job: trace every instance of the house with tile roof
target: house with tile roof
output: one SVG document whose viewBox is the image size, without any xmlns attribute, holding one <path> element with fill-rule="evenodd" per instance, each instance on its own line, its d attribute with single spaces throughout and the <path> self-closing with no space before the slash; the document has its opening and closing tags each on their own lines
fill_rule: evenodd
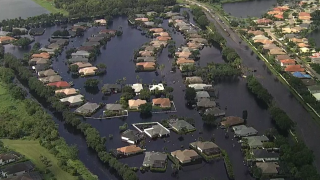
<svg viewBox="0 0 320 180">
<path fill-rule="evenodd" d="M 293 59 L 286 59 L 284 60 L 280 60 L 280 65 L 285 67 L 291 65 L 295 65 L 296 63 L 297 62 Z"/>
<path fill-rule="evenodd" d="M 44 71 L 39 71 L 38 74 L 39 77 L 45 77 L 57 75 L 57 74 L 53 69 L 49 69 Z"/>
<path fill-rule="evenodd" d="M 62 78 L 60 75 L 53 75 L 51 76 L 39 78 L 40 81 L 46 84 L 46 83 L 50 83 L 59 82 L 63 79 Z"/>
<path fill-rule="evenodd" d="M 283 69 L 287 72 L 303 72 L 306 70 L 300 66 L 302 65 L 289 65 L 285 67 L 287 68 Z"/>
<path fill-rule="evenodd" d="M 140 63 L 136 63 L 136 67 L 138 71 L 151 71 L 155 70 L 155 68 L 156 64 L 153 62 L 138 62 Z"/>
<path fill-rule="evenodd" d="M 193 161 L 197 160 L 201 157 L 195 152 L 197 151 L 191 150 L 186 149 L 182 151 L 180 150 L 175 151 L 171 152 L 171 156 L 172 156 L 178 160 L 182 164 L 189 163 Z"/>
<path fill-rule="evenodd" d="M 242 124 L 244 123 L 244 119 L 243 119 L 239 117 L 233 116 L 229 116 L 224 118 L 223 118 L 221 122 L 220 123 L 221 127 L 224 128 L 233 126 Z"/>
<path fill-rule="evenodd" d="M 163 108 L 171 108 L 171 102 L 169 98 L 155 98 L 157 99 L 152 99 L 152 105 L 155 106 Z"/>
<path fill-rule="evenodd" d="M 90 63 L 81 62 L 77 62 L 72 64 L 71 63 L 71 67 L 73 65 L 77 65 L 78 67 L 78 69 L 80 69 L 88 67 L 92 67 L 92 64 Z"/>
<path fill-rule="evenodd" d="M 67 82 L 65 81 L 58 81 L 60 82 L 56 82 L 47 84 L 49 86 L 53 86 L 59 88 L 68 88 L 72 86 Z"/>
<path fill-rule="evenodd" d="M 139 147 L 138 147 L 135 145 L 129 145 L 131 146 L 120 147 L 122 148 L 117 148 L 117 152 L 120 154 L 126 155 L 126 156 L 135 154 L 143 152 L 143 150 Z"/>
<path fill-rule="evenodd" d="M 55 91 L 55 94 L 57 94 L 61 93 L 67 96 L 75 95 L 79 93 L 79 91 L 77 89 L 73 88 L 68 88 L 64 89 L 60 89 Z"/>
<path fill-rule="evenodd" d="M 137 99 L 137 100 L 132 99 L 128 101 L 129 108 L 132 109 L 139 109 L 139 106 L 143 104 L 146 104 L 147 103 L 146 100 Z"/>
<path fill-rule="evenodd" d="M 94 67 L 88 67 L 80 69 L 79 70 L 79 74 L 80 74 L 84 76 L 90 76 L 95 75 L 97 70 L 98 70 L 98 68 L 93 66 Z"/>
<path fill-rule="evenodd" d="M 160 152 L 145 152 L 145 156 L 142 164 L 144 167 L 159 168 L 164 168 L 166 167 L 167 159 L 167 154 Z"/>
<path fill-rule="evenodd" d="M 93 114 L 100 106 L 100 105 L 96 103 L 92 103 L 88 102 L 86 103 L 75 110 L 74 112 L 78 114 L 85 115 L 85 116 Z"/>
<path fill-rule="evenodd" d="M 76 95 L 60 99 L 60 101 L 66 103 L 70 106 L 78 106 L 82 104 L 84 100 L 84 96 L 80 94 L 78 95 Z"/>
<path fill-rule="evenodd" d="M 30 57 L 33 58 L 39 58 L 50 59 L 50 54 L 46 52 L 42 52 L 38 54 L 34 54 Z"/>
<path fill-rule="evenodd" d="M 195 141 L 197 142 L 190 143 L 190 146 L 196 149 L 200 152 L 203 153 L 208 156 L 220 154 L 221 152 L 221 151 L 218 145 L 210 141 Z"/>
</svg>

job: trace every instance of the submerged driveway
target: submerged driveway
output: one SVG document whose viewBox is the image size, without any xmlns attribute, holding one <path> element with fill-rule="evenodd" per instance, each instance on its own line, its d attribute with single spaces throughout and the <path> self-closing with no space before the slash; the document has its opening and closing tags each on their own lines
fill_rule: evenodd
<svg viewBox="0 0 320 180">
<path fill-rule="evenodd" d="M 220 18 L 211 13 L 211 10 L 207 9 L 208 8 L 202 6 L 206 11 L 205 11 L 209 21 L 214 23 L 218 32 L 226 39 L 228 47 L 234 48 L 241 58 L 243 65 L 251 69 L 256 70 L 255 75 L 259 81 L 269 92 L 274 98 L 274 100 L 279 107 L 285 111 L 292 120 L 296 123 L 296 127 L 297 135 L 304 140 L 305 144 L 314 152 L 315 158 L 315 164 L 318 170 L 320 167 L 320 146 L 316 139 L 318 137 L 320 137 L 319 125 L 317 123 L 311 116 L 307 111 L 283 84 L 269 71 L 264 62 L 257 57 L 248 46 L 246 42 L 242 41 L 242 39 L 228 27 L 224 24 L 219 21 Z M 227 33 L 231 34 L 229 37 Z M 240 101 L 235 103 L 241 103 Z M 199 5 L 201 4 L 195 3 Z"/>
</svg>

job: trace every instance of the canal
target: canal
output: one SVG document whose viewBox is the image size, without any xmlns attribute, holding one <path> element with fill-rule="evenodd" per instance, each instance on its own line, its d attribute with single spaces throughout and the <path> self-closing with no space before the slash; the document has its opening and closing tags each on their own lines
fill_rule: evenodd
<svg viewBox="0 0 320 180">
<path fill-rule="evenodd" d="M 4 20 L 5 19 L 9 19 L 20 18 L 18 17 L 25 18 L 40 15 L 45 13 L 49 13 L 47 10 L 42 7 L 31 0 L 0 0 L 0 21 Z"/>
<path fill-rule="evenodd" d="M 274 6 L 272 5 L 276 5 L 277 1 L 278 0 L 254 0 L 250 1 L 238 2 L 230 3 L 226 3 L 222 5 L 223 8 L 226 13 L 231 15 L 232 16 L 241 18 L 254 17 L 259 17 L 265 13 L 268 12 L 266 11 Z"/>
</svg>

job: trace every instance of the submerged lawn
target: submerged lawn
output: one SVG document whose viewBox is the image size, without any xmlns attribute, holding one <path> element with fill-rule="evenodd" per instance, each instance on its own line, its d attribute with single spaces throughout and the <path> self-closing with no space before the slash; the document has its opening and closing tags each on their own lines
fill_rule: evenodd
<svg viewBox="0 0 320 180">
<path fill-rule="evenodd" d="M 52 13 L 62 13 L 62 14 L 67 16 L 68 14 L 68 12 L 67 11 L 62 9 L 58 9 L 54 7 L 54 1 L 52 0 L 33 0 L 34 2 L 38 4 Z"/>
<path fill-rule="evenodd" d="M 42 162 L 40 159 L 41 155 L 47 158 L 52 166 L 48 168 L 55 176 L 57 180 L 76 180 L 76 177 L 75 177 L 64 171 L 57 165 L 58 161 L 49 151 L 40 145 L 38 141 L 30 140 L 13 140 L 3 139 L 1 140 L 4 144 L 4 145 L 13 150 L 25 156 L 26 158 L 31 160 L 36 166 L 36 167 L 42 171 L 44 171 L 46 167 Z M 49 179 L 47 178 L 45 177 L 45 179 Z"/>
</svg>

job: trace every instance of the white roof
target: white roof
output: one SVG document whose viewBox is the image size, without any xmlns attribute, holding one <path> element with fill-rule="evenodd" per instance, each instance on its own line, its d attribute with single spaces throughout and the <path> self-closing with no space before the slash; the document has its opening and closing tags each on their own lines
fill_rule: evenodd
<svg viewBox="0 0 320 180">
<path fill-rule="evenodd" d="M 135 93 L 139 93 L 143 88 L 142 84 L 138 83 L 135 83 L 137 84 L 134 84 L 131 86 L 133 90 L 134 88 Z"/>
<path fill-rule="evenodd" d="M 212 85 L 202 84 L 191 84 L 188 86 L 197 90 L 202 90 L 206 87 L 212 87 Z"/>
<path fill-rule="evenodd" d="M 90 53 L 86 51 L 78 51 L 76 52 L 71 54 L 71 56 L 89 56 Z"/>
<path fill-rule="evenodd" d="M 81 102 L 83 101 L 83 98 L 84 96 L 80 94 L 78 95 L 72 96 L 60 99 L 61 102 L 69 102 L 71 104 Z"/>
<path fill-rule="evenodd" d="M 162 83 L 160 83 L 156 85 L 149 85 L 149 87 L 150 91 L 155 90 L 157 89 L 162 91 L 163 89 L 164 91 L 164 87 Z"/>
<path fill-rule="evenodd" d="M 320 102 L 320 93 L 316 93 L 312 94 L 318 102 L 319 100 Z"/>
</svg>

